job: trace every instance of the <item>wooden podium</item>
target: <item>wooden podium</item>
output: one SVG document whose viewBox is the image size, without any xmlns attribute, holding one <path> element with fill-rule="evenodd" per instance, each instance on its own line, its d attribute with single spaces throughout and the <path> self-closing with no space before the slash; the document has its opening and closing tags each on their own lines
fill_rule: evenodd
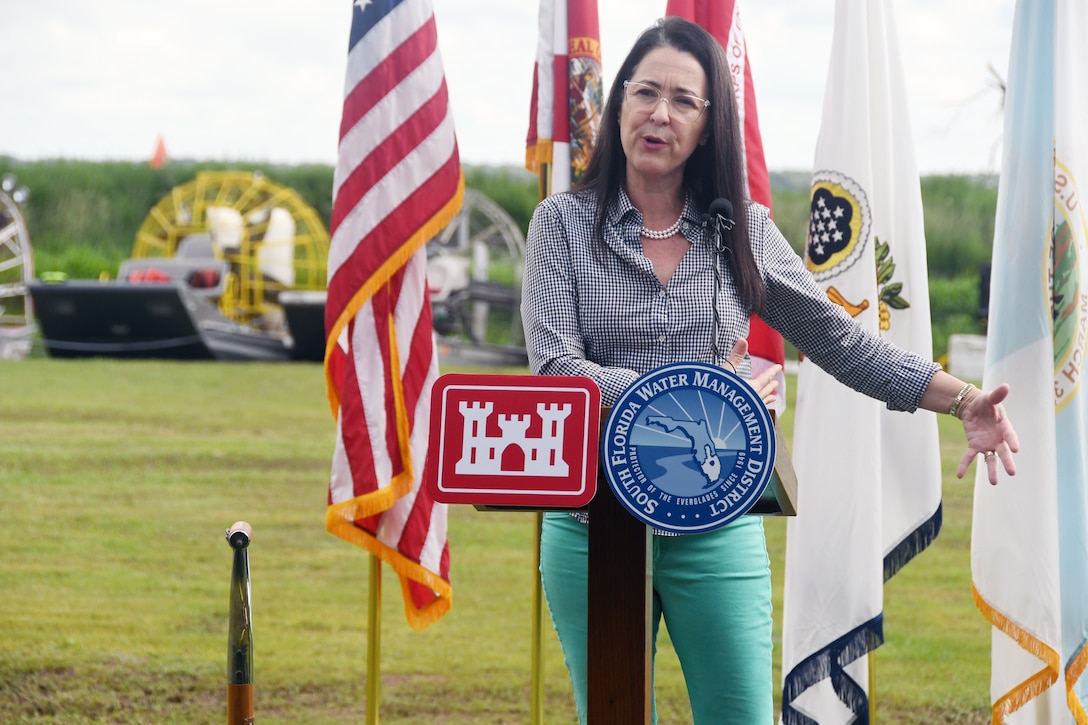
<svg viewBox="0 0 1088 725">
<path fill-rule="evenodd" d="M 620 723 L 647 725 L 651 722 L 652 682 L 652 530 L 627 512 L 616 498 L 603 475 L 599 473 L 597 491 L 589 506 L 588 640 L 587 645 L 587 712 L 589 725 Z M 777 455 L 773 474 L 764 493 L 747 515 L 796 515 L 796 478 L 783 436 L 776 424 Z M 601 408 L 602 429 L 611 409 Z"/>
<path fill-rule="evenodd" d="M 431 437 L 444 452 L 438 465 L 428 464 L 424 483 L 438 502 L 473 504 L 478 510 L 511 511 L 555 511 L 586 510 L 589 514 L 587 675 L 588 717 L 590 725 L 648 725 L 651 721 L 652 683 L 652 529 L 627 511 L 614 494 L 597 459 L 599 441 L 611 409 L 600 407 L 599 390 L 582 390 L 585 378 L 545 378 L 547 386 L 534 388 L 524 376 L 486 376 L 442 375 L 432 393 Z M 510 480 L 480 477 L 478 486 L 471 478 L 457 478 L 455 462 L 466 448 L 455 410 L 486 411 L 472 397 L 489 397 L 513 407 L 522 395 L 509 393 L 516 388 L 523 391 L 546 390 L 550 400 L 558 396 L 572 406 L 583 446 L 592 449 L 592 460 L 582 458 L 584 467 L 562 486 L 549 483 L 537 490 L 530 485 L 509 491 Z M 796 515 L 796 480 L 784 440 L 775 425 L 776 455 L 773 472 L 764 491 L 745 515 Z M 564 460 L 577 460 L 574 454 Z"/>
<path fill-rule="evenodd" d="M 589 505 L 589 552 L 587 668 L 588 722 L 593 725 L 614 723 L 647 724 L 651 722 L 652 678 L 651 674 L 652 558 L 652 534 L 650 528 L 626 511 L 603 479 L 599 477 L 597 494 Z"/>
</svg>

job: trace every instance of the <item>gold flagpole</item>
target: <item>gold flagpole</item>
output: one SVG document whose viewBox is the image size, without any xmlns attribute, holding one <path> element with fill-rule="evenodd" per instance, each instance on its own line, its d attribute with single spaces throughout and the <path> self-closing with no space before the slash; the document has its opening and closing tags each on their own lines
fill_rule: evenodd
<svg viewBox="0 0 1088 725">
<path fill-rule="evenodd" d="M 543 618 L 544 609 L 540 571 L 542 512 L 537 512 L 535 519 L 536 527 L 534 561 L 534 579 L 532 609 L 531 678 L 531 725 L 544 725 L 543 681 L 543 646 L 542 642 L 544 629 Z M 541 201 L 550 194 L 550 164 L 541 163 L 539 175 L 539 195 Z"/>
<path fill-rule="evenodd" d="M 367 674 L 367 706 L 366 721 L 367 725 L 378 725 L 379 720 L 380 676 L 381 578 L 381 560 L 375 555 L 371 553 L 370 558 L 368 596 L 369 601 L 368 628 Z"/>
<path fill-rule="evenodd" d="M 871 649 L 868 654 L 868 673 L 869 677 L 868 688 L 869 714 L 869 725 L 876 725 L 876 713 L 875 682 L 875 649 Z"/>
<path fill-rule="evenodd" d="M 540 555 L 540 537 L 543 513 L 536 512 L 535 517 L 536 530 L 535 545 L 535 555 L 536 567 L 534 571 L 534 578 L 532 609 L 531 696 L 531 725 L 543 725 L 544 706 L 543 699 L 543 606 L 542 585 L 539 571 Z"/>
<path fill-rule="evenodd" d="M 539 186 L 539 190 L 540 200 L 543 201 L 551 192 L 550 170 L 551 164 L 549 163 L 540 163 Z"/>
</svg>

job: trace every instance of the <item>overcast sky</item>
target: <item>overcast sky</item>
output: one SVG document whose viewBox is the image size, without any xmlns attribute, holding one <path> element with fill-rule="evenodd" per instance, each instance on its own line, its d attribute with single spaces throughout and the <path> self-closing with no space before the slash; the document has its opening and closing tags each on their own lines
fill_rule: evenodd
<svg viewBox="0 0 1088 725">
<path fill-rule="evenodd" d="M 0 47 L 0 154 L 23 160 L 60 157 L 99 160 L 142 160 L 150 157 L 161 134 L 171 157 L 202 160 L 334 164 L 352 0 L 190 0 L 181 4 L 142 0 L 33 0 L 2 0 L 4 40 Z M 907 76 L 917 160 L 921 173 L 995 172 L 1000 168 L 1001 98 L 991 68 L 1006 77 L 1014 0 L 897 0 L 894 4 Z M 522 164 L 539 5 L 535 0 L 433 0 L 462 161 L 469 164 Z M 741 0 L 768 166 L 773 170 L 809 170 L 813 158 L 832 35 L 834 0 Z M 663 13 L 667 0 L 598 0 L 606 84 L 638 33 Z"/>
</svg>

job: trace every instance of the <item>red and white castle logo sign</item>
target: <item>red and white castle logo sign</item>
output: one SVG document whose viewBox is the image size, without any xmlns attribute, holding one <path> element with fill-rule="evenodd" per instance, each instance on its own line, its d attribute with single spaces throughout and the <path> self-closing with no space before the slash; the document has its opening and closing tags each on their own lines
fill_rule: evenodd
<svg viewBox="0 0 1088 725">
<path fill-rule="evenodd" d="M 563 477 L 568 475 L 570 467 L 563 459 L 564 422 L 573 409 L 570 404 L 537 403 L 536 413 L 543 423 L 540 437 L 529 437 L 526 432 L 533 421 L 530 415 L 497 415 L 497 422 L 502 434 L 495 436 L 488 435 L 487 422 L 494 410 L 493 402 L 463 401 L 457 405 L 464 422 L 461 457 L 454 466 L 457 474 L 497 474 Z M 520 454 L 509 457 L 505 455 L 508 451 Z M 511 458 L 515 459 L 509 469 L 503 463 L 511 464 Z"/>
<path fill-rule="evenodd" d="M 437 501 L 526 508 L 579 508 L 589 503 L 596 490 L 600 403 L 599 388 L 588 378 L 450 374 L 440 377 L 432 390 L 431 444 L 424 482 Z"/>
</svg>

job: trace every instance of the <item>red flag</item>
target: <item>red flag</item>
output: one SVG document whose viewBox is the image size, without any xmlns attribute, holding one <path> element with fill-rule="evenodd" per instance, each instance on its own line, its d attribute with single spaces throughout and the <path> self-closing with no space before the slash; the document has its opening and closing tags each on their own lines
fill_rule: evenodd
<svg viewBox="0 0 1088 725">
<path fill-rule="evenodd" d="M 769 179 L 759 127 L 753 80 L 739 10 L 734 0 L 668 0 L 666 15 L 682 17 L 701 26 L 717 39 L 725 51 L 733 78 L 737 107 L 743 132 L 749 194 L 751 199 L 768 207 L 772 207 Z M 749 339 L 749 351 L 753 358 L 762 358 L 773 363 L 784 364 L 784 344 L 780 335 L 768 326 L 758 316 L 752 315 Z M 784 388 L 780 388 L 780 395 L 784 396 Z"/>
<path fill-rule="evenodd" d="M 539 36 L 537 58 L 534 70 L 529 129 L 527 136 L 526 168 L 540 174 L 543 164 L 548 164 L 551 176 L 549 187 L 551 194 L 568 190 L 585 169 L 596 140 L 603 100 L 599 23 L 596 0 L 541 0 L 539 8 Z"/>
<path fill-rule="evenodd" d="M 455 217 L 463 198 L 464 184 L 430 0 L 382 0 L 353 6 L 338 162 L 334 178 L 326 312 L 327 343 L 325 360 L 328 394 L 337 425 L 325 524 L 330 532 L 362 547 L 389 563 L 401 578 L 408 624 L 421 630 L 447 612 L 452 601 L 445 505 L 434 502 L 421 487 L 428 442 L 430 391 L 439 370 L 426 282 L 425 243 Z"/>
</svg>

